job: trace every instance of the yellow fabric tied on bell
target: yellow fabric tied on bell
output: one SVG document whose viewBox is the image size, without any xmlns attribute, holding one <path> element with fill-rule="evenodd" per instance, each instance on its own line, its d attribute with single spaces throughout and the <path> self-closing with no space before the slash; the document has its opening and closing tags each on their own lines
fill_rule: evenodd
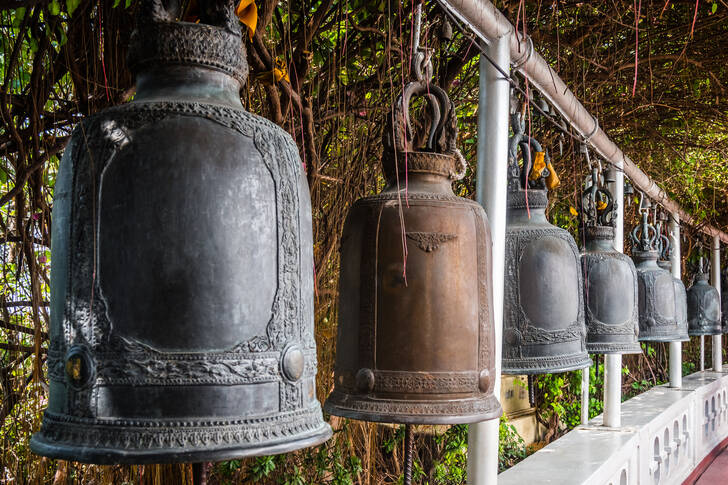
<svg viewBox="0 0 728 485">
<path fill-rule="evenodd" d="M 597 206 L 597 210 L 601 211 L 605 209 L 607 207 L 608 203 L 605 201 L 598 201 L 596 205 Z"/>
<path fill-rule="evenodd" d="M 275 58 L 275 65 L 272 71 L 263 72 L 255 75 L 256 80 L 260 81 L 267 84 L 274 84 L 283 80 L 290 82 L 285 63 L 281 58 Z"/>
<path fill-rule="evenodd" d="M 257 9 L 254 0 L 241 0 L 238 4 L 235 12 L 241 22 L 247 26 L 250 40 L 252 41 L 257 25 L 258 16 Z"/>
<path fill-rule="evenodd" d="M 569 209 L 570 214 L 575 217 L 578 216 L 578 211 L 572 206 L 570 206 Z"/>
<path fill-rule="evenodd" d="M 546 185 L 549 190 L 552 190 L 556 188 L 560 185 L 560 180 L 552 164 L 550 162 L 545 166 L 549 170 L 549 174 L 546 178 Z"/>
<path fill-rule="evenodd" d="M 541 151 L 540 152 L 536 152 L 532 169 L 529 175 L 530 180 L 534 181 L 540 178 L 543 171 L 546 167 L 545 156 L 545 152 Z"/>
</svg>

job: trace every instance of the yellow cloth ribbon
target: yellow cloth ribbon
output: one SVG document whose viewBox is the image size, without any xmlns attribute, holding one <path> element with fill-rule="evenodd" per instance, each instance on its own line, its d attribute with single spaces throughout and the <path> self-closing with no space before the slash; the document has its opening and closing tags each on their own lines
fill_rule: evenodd
<svg viewBox="0 0 728 485">
<path fill-rule="evenodd" d="M 541 175 L 543 171 L 546 167 L 545 158 L 545 152 L 541 151 L 542 152 L 536 152 L 533 167 L 529 175 L 529 179 L 533 181 L 537 180 Z"/>
<path fill-rule="evenodd" d="M 607 207 L 608 203 L 605 201 L 598 201 L 596 205 L 597 206 L 597 210 L 601 211 L 605 209 Z"/>
<path fill-rule="evenodd" d="M 248 27 L 248 32 L 250 40 L 252 41 L 256 28 L 258 18 L 257 9 L 254 0 L 241 0 L 238 4 L 235 12 L 241 22 Z"/>
<path fill-rule="evenodd" d="M 283 80 L 290 82 L 285 63 L 282 59 L 276 57 L 275 61 L 275 65 L 272 71 L 263 72 L 255 74 L 255 78 L 260 81 L 269 84 L 273 84 Z"/>
<path fill-rule="evenodd" d="M 546 185 L 549 190 L 552 190 L 556 188 L 560 185 L 560 180 L 552 164 L 549 162 L 546 167 L 549 170 L 549 174 L 546 179 Z"/>
<path fill-rule="evenodd" d="M 251 42 L 256 29 L 258 17 L 257 8 L 253 0 L 240 0 L 240 1 L 235 9 L 235 13 L 239 19 L 248 29 L 248 34 Z M 182 19 L 188 22 L 199 22 L 199 8 L 196 0 L 191 0 Z"/>
</svg>

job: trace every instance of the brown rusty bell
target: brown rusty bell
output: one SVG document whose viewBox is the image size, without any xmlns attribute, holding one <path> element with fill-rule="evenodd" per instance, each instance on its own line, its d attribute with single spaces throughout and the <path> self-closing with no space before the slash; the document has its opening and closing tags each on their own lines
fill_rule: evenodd
<svg viewBox="0 0 728 485">
<path fill-rule="evenodd" d="M 494 335 L 491 286 L 491 238 L 486 215 L 480 204 L 454 195 L 450 184 L 463 176 L 466 164 L 456 147 L 457 123 L 452 102 L 442 89 L 421 81 L 409 83 L 395 103 L 384 132 L 383 172 L 389 184 L 381 194 L 356 201 L 349 214 L 341 238 L 340 314 L 334 388 L 324 407 L 331 414 L 357 419 L 384 422 L 434 424 L 475 422 L 499 417 L 502 409 L 494 394 Z M 413 142 L 413 131 L 408 112 L 412 96 L 423 96 L 431 110 L 431 126 L 424 148 Z"/>
</svg>

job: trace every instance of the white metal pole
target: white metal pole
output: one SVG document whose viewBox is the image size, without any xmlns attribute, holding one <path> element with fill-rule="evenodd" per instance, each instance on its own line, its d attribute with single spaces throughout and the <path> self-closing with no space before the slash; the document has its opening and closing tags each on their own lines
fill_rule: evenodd
<svg viewBox="0 0 728 485">
<path fill-rule="evenodd" d="M 504 283 L 504 267 L 507 200 L 507 170 L 510 88 L 509 81 L 490 62 L 485 56 L 480 55 L 480 66 L 477 155 L 478 163 L 476 197 L 486 210 L 491 229 L 492 243 L 492 280 L 493 310 L 495 326 L 495 356 L 494 391 L 496 396 L 500 396 Z M 470 425 L 468 439 L 468 485 L 497 484 L 499 437 L 499 420 L 493 420 Z M 504 72 L 510 71 L 510 49 L 508 37 L 502 37 L 483 47 L 489 58 Z"/>
<path fill-rule="evenodd" d="M 590 367 L 582 369 L 581 392 L 581 424 L 584 425 L 588 423 L 589 417 L 589 387 Z"/>
<path fill-rule="evenodd" d="M 699 370 L 704 372 L 705 368 L 705 342 L 704 335 L 700 335 L 700 365 Z"/>
<path fill-rule="evenodd" d="M 681 262 L 680 232 L 679 217 L 678 213 L 672 213 L 669 222 L 669 232 L 673 250 L 670 256 L 671 260 L 672 274 L 674 278 L 681 279 L 682 275 Z M 681 342 L 677 341 L 669 343 L 669 386 L 673 388 L 681 388 L 682 384 L 682 351 Z"/>
<path fill-rule="evenodd" d="M 603 425 L 610 427 L 621 427 L 621 410 L 622 358 L 621 354 L 606 354 L 604 361 L 604 414 Z M 617 205 L 617 215 L 615 228 L 614 247 L 616 251 L 623 252 L 624 248 L 623 241 L 624 234 L 623 230 L 624 222 L 624 182 L 623 165 L 619 163 L 615 165 L 616 171 L 615 181 L 610 188 Z"/>
<path fill-rule="evenodd" d="M 717 235 L 712 238 L 711 265 L 711 283 L 717 290 L 720 297 L 721 292 L 720 269 L 720 240 Z M 712 352 L 713 370 L 716 372 L 722 372 L 722 348 L 721 335 L 712 335 Z"/>
</svg>

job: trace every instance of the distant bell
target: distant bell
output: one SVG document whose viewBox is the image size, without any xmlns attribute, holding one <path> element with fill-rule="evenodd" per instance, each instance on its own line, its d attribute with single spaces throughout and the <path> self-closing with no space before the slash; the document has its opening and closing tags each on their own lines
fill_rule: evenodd
<svg viewBox="0 0 728 485">
<path fill-rule="evenodd" d="M 681 279 L 673 276 L 673 282 L 675 298 L 674 300 L 675 308 L 675 316 L 678 328 L 678 333 L 681 337 L 679 341 L 689 341 L 688 328 L 688 321 L 687 294 L 685 286 Z M 666 270 L 672 275 L 672 267 L 671 256 L 673 248 L 669 238 L 664 235 L 660 235 L 660 246 L 658 247 L 659 257 L 657 263 L 659 267 Z"/>
<path fill-rule="evenodd" d="M 615 250 L 614 241 L 617 205 L 607 187 L 600 186 L 598 171 L 594 168 L 590 186 L 583 191 L 579 212 L 582 232 L 585 242 L 582 258 L 582 268 L 584 281 L 585 314 L 587 331 L 586 342 L 587 352 L 597 354 L 618 354 L 641 353 L 641 348 L 638 340 L 639 326 L 637 305 L 638 301 L 637 273 L 631 258 Z"/>
<path fill-rule="evenodd" d="M 642 223 L 635 227 L 632 233 L 633 245 L 632 255 L 638 274 L 639 296 L 639 340 L 658 342 L 682 341 L 687 338 L 686 329 L 678 324 L 678 309 L 676 303 L 676 287 L 674 279 L 670 272 L 658 266 L 657 262 L 659 255 L 656 242 L 659 235 L 656 228 L 648 223 L 648 210 L 644 209 L 642 213 Z"/>
<path fill-rule="evenodd" d="M 341 246 L 339 318 L 334 389 L 323 407 L 330 414 L 367 421 L 433 424 L 466 423 L 498 418 L 502 408 L 493 392 L 495 352 L 491 271 L 491 238 L 486 214 L 478 203 L 453 195 L 451 184 L 463 176 L 467 166 L 456 147 L 457 123 L 453 104 L 442 89 L 425 82 L 410 82 L 395 102 L 384 131 L 382 164 L 387 186 L 381 194 L 360 199 L 351 208 L 344 227 Z M 432 125 L 424 135 L 413 132 L 408 108 L 413 95 L 425 98 L 430 115 L 422 118 L 420 126 Z"/>
<path fill-rule="evenodd" d="M 717 289 L 708 283 L 708 276 L 703 270 L 703 258 L 701 258 L 698 272 L 695 276 L 693 285 L 687 291 L 687 308 L 689 331 L 689 336 L 710 335 L 718 335 L 722 333 L 720 301 L 720 296 Z"/>
<path fill-rule="evenodd" d="M 552 225 L 546 220 L 545 211 L 548 202 L 545 180 L 553 167 L 541 169 L 536 173 L 530 168 L 545 166 L 540 161 L 544 154 L 540 144 L 524 133 L 523 121 L 518 114 L 513 114 L 511 122 L 514 134 L 510 141 L 509 153 L 507 230 L 506 235 L 504 315 L 502 372 L 506 374 L 537 374 L 561 372 L 588 367 L 591 363 L 586 350 L 582 270 L 579 252 L 572 236 L 565 230 Z M 519 145 L 523 156 L 523 166 L 518 165 L 517 152 Z"/>
<path fill-rule="evenodd" d="M 160 0 L 139 2 L 137 24 L 130 43 L 129 64 L 137 79 L 135 101 L 100 112 L 82 121 L 74 132 L 60 165 L 53 206 L 50 346 L 48 354 L 49 401 L 40 431 L 31 438 L 33 452 L 54 458 L 100 464 L 202 462 L 285 452 L 321 443 L 332 435 L 315 395 L 316 355 L 313 322 L 313 268 L 311 210 L 308 189 L 295 143 L 281 128 L 244 110 L 238 94 L 248 72 L 240 26 L 229 1 L 207 1 L 199 23 L 176 22 L 179 12 L 165 8 Z"/>
</svg>

